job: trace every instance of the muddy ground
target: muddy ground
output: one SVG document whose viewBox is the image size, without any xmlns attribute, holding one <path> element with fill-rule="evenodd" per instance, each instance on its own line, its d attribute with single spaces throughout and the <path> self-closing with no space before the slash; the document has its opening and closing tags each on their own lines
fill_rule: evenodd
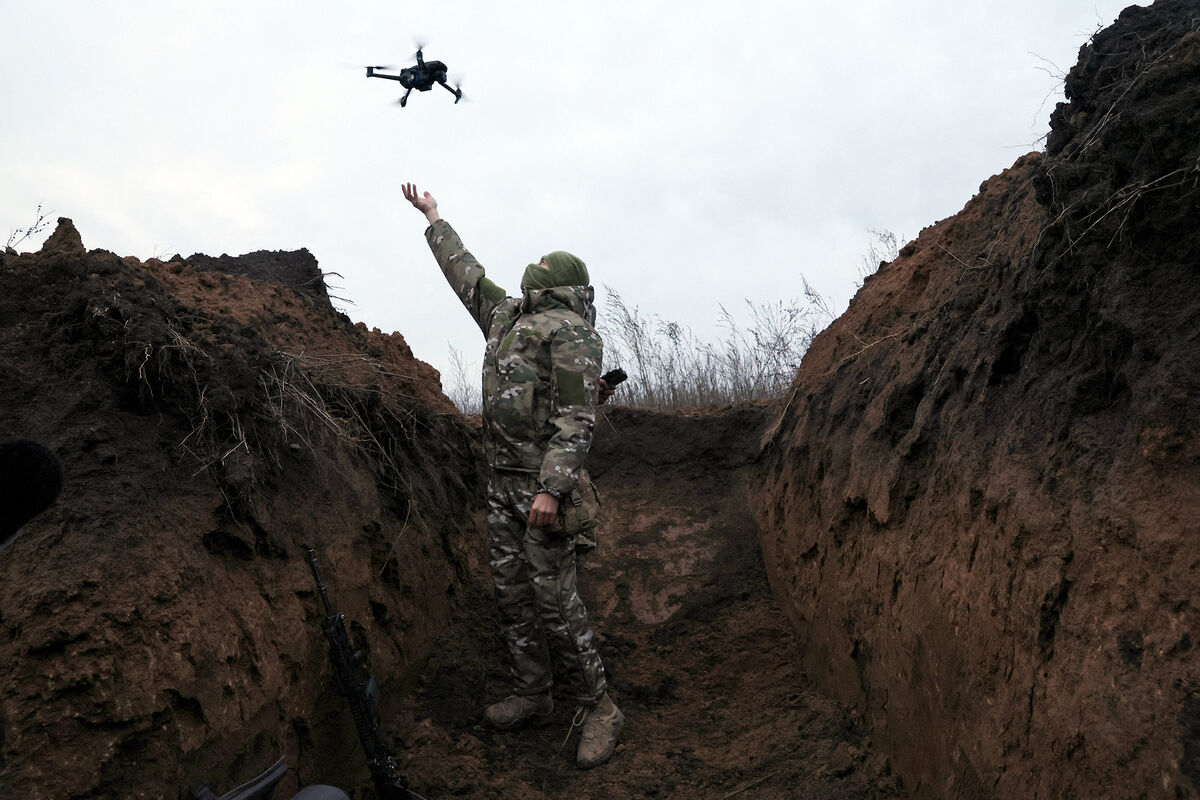
<svg viewBox="0 0 1200 800">
<path fill-rule="evenodd" d="M 398 718 L 404 765 L 413 787 L 426 797 L 502 798 L 821 798 L 897 798 L 905 796 L 884 755 L 873 750 L 861 717 L 817 692 L 800 667 L 803 638 L 796 636 L 769 592 L 747 494 L 757 442 L 768 408 L 752 407 L 691 414 L 663 414 L 614 408 L 601 420 L 590 464 L 605 504 L 601 546 L 581 570 L 581 590 L 599 636 L 614 699 L 627 715 L 626 732 L 611 764 L 582 772 L 573 764 L 577 735 L 565 742 L 575 707 L 560 702 L 551 727 L 495 733 L 481 722 L 482 706 L 507 694 L 506 656 L 500 647 L 489 590 L 477 587 L 468 607 L 434 651 L 419 688 Z"/>
</svg>

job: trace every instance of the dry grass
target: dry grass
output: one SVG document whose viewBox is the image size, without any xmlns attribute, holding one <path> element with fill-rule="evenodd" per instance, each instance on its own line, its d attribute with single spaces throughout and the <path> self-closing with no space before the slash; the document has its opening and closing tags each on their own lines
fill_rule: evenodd
<svg viewBox="0 0 1200 800">
<path fill-rule="evenodd" d="M 741 318 L 719 303 L 718 327 L 725 333 L 712 342 L 700 338 L 688 327 L 653 314 L 645 314 L 610 286 L 603 287 L 608 297 L 599 304 L 597 327 L 604 340 L 604 369 L 622 367 L 629 375 L 611 402 L 626 406 L 663 409 L 703 407 L 776 398 L 786 393 L 813 338 L 836 317 L 826 301 L 801 274 L 803 297 L 762 303 L 745 300 Z M 481 408 L 479 376 L 467 368 L 460 353 L 450 347 L 450 374 L 447 381 L 447 396 L 466 415 L 479 415 Z M 883 264 L 896 259 L 901 238 L 886 230 L 869 229 L 870 239 L 857 268 L 863 281 Z"/>
<path fill-rule="evenodd" d="M 14 248 L 38 235 L 49 226 L 51 211 L 43 211 L 43 206 L 40 202 L 37 207 L 33 224 L 25 228 L 18 228 L 12 229 L 6 243 L 6 248 Z"/>
<path fill-rule="evenodd" d="M 611 402 L 621 405 L 661 409 L 713 406 L 778 397 L 787 389 L 813 337 L 835 317 L 824 299 L 804 280 L 805 299 L 756 304 L 747 300 L 744 307 L 750 322 L 742 324 L 727 307 L 719 304 L 719 326 L 726 333 L 718 341 L 703 341 L 684 325 L 642 313 L 638 307 L 628 305 L 618 292 L 606 286 L 608 298 L 599 314 L 597 327 L 604 340 L 604 369 L 620 366 L 630 375 Z M 478 415 L 481 409 L 480 380 L 476 374 L 469 374 L 460 353 L 451 347 L 447 395 L 465 415 Z"/>
<path fill-rule="evenodd" d="M 627 304 L 618 292 L 607 286 L 608 299 L 598 326 L 605 340 L 605 367 L 623 366 L 630 378 L 621 386 L 613 402 L 630 406 L 661 409 L 712 406 L 778 397 L 788 388 L 813 337 L 835 317 L 825 300 L 802 278 L 805 297 L 766 303 L 744 302 L 749 322 L 741 323 L 727 307 L 719 305 L 719 326 L 725 334 L 715 341 L 704 341 L 686 327 L 653 315 L 644 315 L 638 307 Z"/>
<path fill-rule="evenodd" d="M 467 416 L 480 415 L 482 411 L 481 380 L 479 372 L 469 373 L 461 354 L 457 349 L 450 346 L 450 372 L 447 392 L 447 396 L 462 413 Z"/>
<path fill-rule="evenodd" d="M 339 449 L 361 455 L 373 468 L 380 486 L 406 499 L 406 528 L 425 525 L 409 476 L 411 468 L 403 446 L 418 433 L 412 398 L 396 390 L 386 366 L 360 353 L 310 354 L 277 350 L 259 361 L 255 389 L 233 406 L 212 403 L 207 383 L 197 375 L 197 363 L 214 361 L 202 347 L 184 337 L 169 318 L 148 341 L 126 337 L 131 382 L 135 373 L 140 396 L 152 398 L 171 395 L 190 419 L 192 428 L 180 443 L 180 450 L 197 464 L 196 473 L 211 472 L 234 519 L 242 518 L 262 477 L 259 470 L 283 471 L 283 453 L 316 453 Z M 393 541 L 389 559 L 397 546 Z"/>
</svg>

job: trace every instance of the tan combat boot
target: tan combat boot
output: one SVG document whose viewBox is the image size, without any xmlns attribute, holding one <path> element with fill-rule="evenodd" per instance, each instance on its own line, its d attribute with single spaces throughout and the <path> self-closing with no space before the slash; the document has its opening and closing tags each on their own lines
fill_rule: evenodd
<svg viewBox="0 0 1200 800">
<path fill-rule="evenodd" d="M 618 737 L 624 723 L 624 715 L 615 705 L 607 693 L 589 710 L 583 723 L 581 737 L 577 751 L 577 766 L 582 769 L 588 769 L 602 765 L 610 759 L 616 747 Z"/>
<path fill-rule="evenodd" d="M 553 713 L 553 700 L 551 694 L 548 692 L 540 695 L 524 696 L 512 695 L 486 708 L 484 716 L 488 723 L 497 729 L 506 730 L 528 723 L 535 725 L 544 725 L 550 721 Z"/>
</svg>

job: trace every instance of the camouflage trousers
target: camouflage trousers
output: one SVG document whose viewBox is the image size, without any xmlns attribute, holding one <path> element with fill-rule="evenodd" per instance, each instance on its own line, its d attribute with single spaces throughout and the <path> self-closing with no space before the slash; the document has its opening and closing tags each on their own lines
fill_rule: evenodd
<svg viewBox="0 0 1200 800">
<path fill-rule="evenodd" d="M 577 589 L 575 537 L 526 524 L 537 487 L 537 475 L 495 471 L 490 478 L 487 497 L 490 561 L 503 638 L 512 659 L 513 692 L 519 695 L 541 694 L 557 686 L 555 695 L 590 706 L 606 692 L 606 679 L 585 608 Z"/>
</svg>

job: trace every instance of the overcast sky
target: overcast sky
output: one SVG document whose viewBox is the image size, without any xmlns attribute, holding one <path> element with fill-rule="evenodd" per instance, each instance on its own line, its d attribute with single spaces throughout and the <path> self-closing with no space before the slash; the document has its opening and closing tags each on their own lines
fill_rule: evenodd
<svg viewBox="0 0 1200 800">
<path fill-rule="evenodd" d="M 602 300 L 606 284 L 638 307 L 706 334 L 718 320 L 718 303 L 766 302 L 800 296 L 800 273 L 841 312 L 854 292 L 873 228 L 914 239 L 920 229 L 958 212 L 986 179 L 1041 145 L 1065 74 L 1090 36 L 1132 3 L 1109 0 L 939 0 L 828 2 L 486 2 L 479 0 L 409 2 L 0 0 L 0 109 L 0 231 L 30 225 L 38 208 L 74 219 L 86 246 L 142 258 L 308 248 L 315 255 L 351 319 L 403 334 L 418 356 L 445 371 L 451 345 L 476 369 L 483 341 L 448 289 L 422 237 L 426 222 L 400 195 L 405 180 L 434 193 L 445 216 L 498 283 L 515 292 L 523 266 L 551 250 L 568 249 L 586 260 Z M 399 83 L 365 79 L 362 64 L 410 65 L 418 39 L 462 81 L 468 101 L 458 105 L 438 86 L 398 107 Z M 50 230 L 18 249 L 36 250 Z"/>
</svg>

